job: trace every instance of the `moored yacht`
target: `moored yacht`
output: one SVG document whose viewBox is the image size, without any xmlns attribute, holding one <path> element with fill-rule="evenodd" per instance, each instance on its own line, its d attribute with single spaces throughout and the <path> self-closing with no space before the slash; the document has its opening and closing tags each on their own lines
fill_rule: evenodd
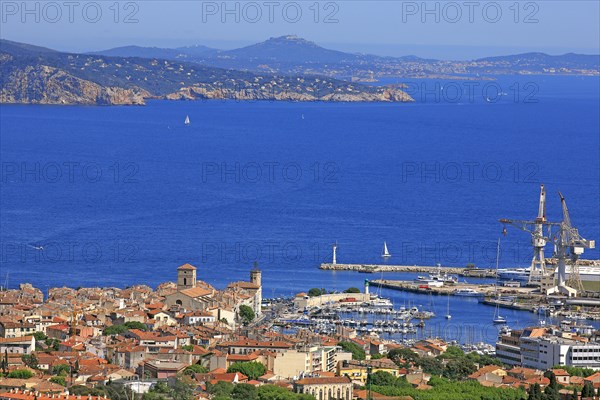
<svg viewBox="0 0 600 400">
<path fill-rule="evenodd" d="M 456 296 L 469 297 L 479 297 L 483 296 L 483 293 L 482 293 L 470 288 L 462 288 L 454 291 L 454 295 Z"/>
<path fill-rule="evenodd" d="M 523 281 L 528 281 L 530 274 L 530 268 L 513 268 L 511 269 L 497 269 L 497 275 L 498 279 L 506 280 Z"/>
</svg>

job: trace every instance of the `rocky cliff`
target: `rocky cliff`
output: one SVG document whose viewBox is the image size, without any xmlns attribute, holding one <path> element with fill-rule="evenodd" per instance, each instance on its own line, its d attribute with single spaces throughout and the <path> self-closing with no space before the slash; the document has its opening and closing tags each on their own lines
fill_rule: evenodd
<svg viewBox="0 0 600 400">
<path fill-rule="evenodd" d="M 406 102 L 413 101 L 411 97 L 406 93 L 397 89 L 386 88 L 371 92 L 358 91 L 343 93 L 329 93 L 323 94 L 307 92 L 303 93 L 298 91 L 288 90 L 277 90 L 272 87 L 266 87 L 255 89 L 246 89 L 216 88 L 201 86 L 194 86 L 190 87 L 185 87 L 175 92 L 167 94 L 164 98 L 171 100 L 221 99 L 248 100 L 304 101 L 358 102 Z"/>
<path fill-rule="evenodd" d="M 47 66 L 28 66 L 22 69 L 13 70 L 4 80 L 0 93 L 0 103 L 43 104 L 56 104 L 109 105 L 143 105 L 145 98 L 150 97 L 150 93 L 140 89 L 125 89 L 117 87 L 104 87 L 96 83 L 76 77 L 62 70 Z"/>
</svg>

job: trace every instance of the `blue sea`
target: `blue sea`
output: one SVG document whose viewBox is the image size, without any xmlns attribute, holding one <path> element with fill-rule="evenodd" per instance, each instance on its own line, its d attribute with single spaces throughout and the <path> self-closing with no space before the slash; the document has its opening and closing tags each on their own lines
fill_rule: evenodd
<svg viewBox="0 0 600 400">
<path fill-rule="evenodd" d="M 409 87 L 417 102 L 409 104 L 200 101 L 193 102 L 149 101 L 146 107 L 111 107 L 4 105 L 0 108 L 1 205 L 0 226 L 1 252 L 0 283 L 15 287 L 27 281 L 44 290 L 53 286 L 125 286 L 142 283 L 152 286 L 175 278 L 176 268 L 185 262 L 198 266 L 198 277 L 220 288 L 234 280 L 246 280 L 255 262 L 263 271 L 264 296 L 287 296 L 316 286 L 338 291 L 358 285 L 372 275 L 318 270 L 319 263 L 331 261 L 331 244 L 338 242 L 338 262 L 379 263 L 384 240 L 393 254 L 389 264 L 461 266 L 471 263 L 481 267 L 495 267 L 497 240 L 501 237 L 499 267 L 527 266 L 531 260 L 530 236 L 510 226 L 503 237 L 499 218 L 534 219 L 542 182 L 548 193 L 548 220 L 562 219 L 558 190 L 566 197 L 573 223 L 585 238 L 600 240 L 600 80 L 596 77 L 503 77 L 489 93 L 483 81 L 468 94 L 455 91 L 466 82 L 412 81 Z M 493 315 L 493 308 L 452 298 L 451 308 L 465 310 L 453 313 L 455 323 L 476 323 L 485 314 Z M 382 290 L 397 302 L 429 303 L 426 297 Z M 507 310 L 508 319 L 523 324 L 534 321 L 533 314 Z M 585 252 L 585 258 L 599 258 L 598 249 Z M 410 276 L 405 274 L 385 274 L 390 279 Z M 445 310 L 446 298 L 433 300 Z M 183 124 L 186 115 L 192 121 L 188 127 Z"/>
</svg>

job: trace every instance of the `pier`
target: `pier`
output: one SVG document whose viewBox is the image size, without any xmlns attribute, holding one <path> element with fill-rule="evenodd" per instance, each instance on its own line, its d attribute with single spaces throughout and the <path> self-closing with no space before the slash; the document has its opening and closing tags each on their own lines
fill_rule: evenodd
<svg viewBox="0 0 600 400">
<path fill-rule="evenodd" d="M 471 277 L 496 278 L 495 270 L 489 269 L 470 268 L 458 267 L 421 266 L 374 264 L 351 264 L 329 263 L 322 263 L 319 268 L 323 270 L 346 271 L 353 271 L 362 273 L 393 272 L 426 273 L 435 273 L 439 270 L 449 274 Z"/>
<path fill-rule="evenodd" d="M 460 283 L 438 287 L 423 285 L 415 281 L 392 280 L 373 280 L 369 282 L 371 286 L 427 295 L 454 296 L 457 289 L 473 289 L 480 293 L 479 302 L 487 305 L 510 309 L 535 312 L 541 307 L 549 307 L 548 298 L 533 287 L 521 287 L 517 288 L 500 286 L 496 288 L 494 284 L 476 284 Z M 600 299 L 594 298 L 579 298 L 577 299 L 565 299 L 566 307 L 550 314 L 556 317 L 571 318 L 575 315 L 580 315 L 574 319 L 600 320 L 600 311 L 598 307 L 600 303 Z M 580 310 L 573 312 L 570 306 L 586 307 L 585 311 Z"/>
<path fill-rule="evenodd" d="M 463 289 L 472 289 L 481 293 L 482 297 L 490 297 L 496 295 L 496 290 L 498 295 L 505 296 L 517 296 L 522 299 L 540 299 L 543 297 L 538 293 L 533 293 L 536 288 L 528 287 L 518 287 L 520 288 L 498 286 L 497 288 L 494 284 L 478 284 L 458 283 L 450 285 L 436 286 L 430 286 L 414 281 L 392 280 L 383 280 L 371 280 L 369 285 L 373 286 L 391 289 L 425 294 L 442 295 L 454 295 L 456 290 Z"/>
</svg>

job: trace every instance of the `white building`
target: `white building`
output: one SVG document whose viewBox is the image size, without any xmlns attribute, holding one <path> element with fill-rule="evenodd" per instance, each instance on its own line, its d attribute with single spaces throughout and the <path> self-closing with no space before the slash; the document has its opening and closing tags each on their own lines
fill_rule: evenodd
<svg viewBox="0 0 600 400">
<path fill-rule="evenodd" d="M 540 337 L 532 337 L 521 338 L 521 350 L 522 366 L 525 367 L 543 370 L 549 369 L 557 365 L 570 366 L 597 369 L 600 368 L 600 343 L 594 342 L 583 342 L 579 340 L 574 340 L 570 338 L 550 335 L 545 335 Z"/>
<path fill-rule="evenodd" d="M 35 349 L 35 338 L 32 336 L 22 336 L 24 337 L 10 338 L 0 338 L 0 355 L 4 356 L 5 352 L 11 354 L 31 354 Z"/>
<path fill-rule="evenodd" d="M 573 333 L 561 331 L 555 327 L 530 327 L 520 331 L 514 331 L 508 334 L 501 335 L 496 345 L 496 357 L 505 364 L 512 365 L 519 365 L 524 367 L 542 370 L 549 369 L 557 365 L 600 369 L 600 342 L 587 340 Z"/>
</svg>

